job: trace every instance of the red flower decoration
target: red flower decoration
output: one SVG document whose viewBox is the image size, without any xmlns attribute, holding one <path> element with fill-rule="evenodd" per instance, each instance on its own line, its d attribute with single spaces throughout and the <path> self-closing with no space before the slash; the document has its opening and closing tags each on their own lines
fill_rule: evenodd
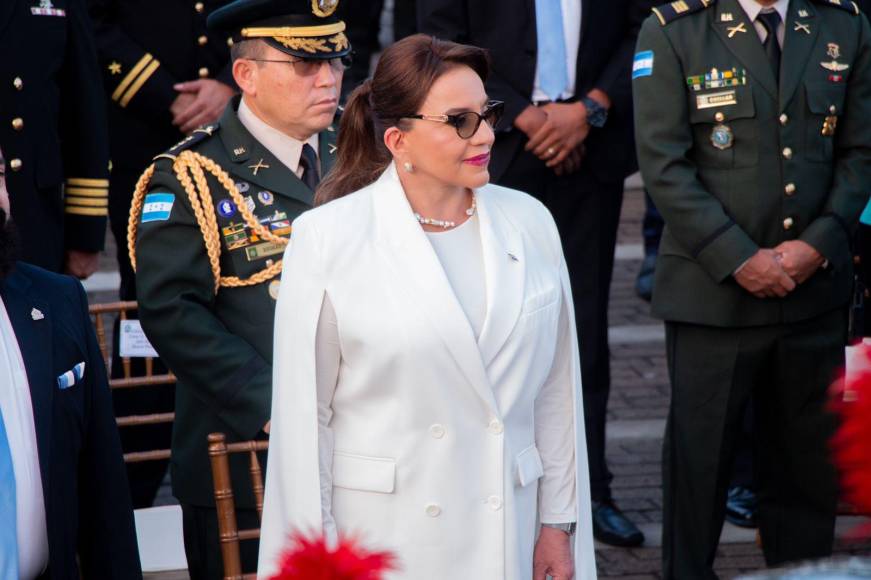
<svg viewBox="0 0 871 580">
<path fill-rule="evenodd" d="M 851 504 L 860 513 L 871 514 L 871 346 L 860 344 L 854 347 L 861 350 L 855 360 L 857 368 L 835 382 L 832 386 L 832 407 L 840 418 L 840 424 L 831 441 L 834 462 L 839 471 L 843 498 Z M 860 537 L 871 534 L 871 522 L 855 530 L 853 535 Z"/>
<path fill-rule="evenodd" d="M 290 545 L 281 558 L 280 571 L 270 580 L 382 580 L 384 572 L 396 569 L 394 556 L 387 552 L 370 552 L 361 547 L 356 540 L 349 538 L 341 538 L 337 547 L 333 551 L 328 547 L 326 540 L 323 536 L 312 539 L 307 538 L 298 532 L 289 536 Z"/>
</svg>

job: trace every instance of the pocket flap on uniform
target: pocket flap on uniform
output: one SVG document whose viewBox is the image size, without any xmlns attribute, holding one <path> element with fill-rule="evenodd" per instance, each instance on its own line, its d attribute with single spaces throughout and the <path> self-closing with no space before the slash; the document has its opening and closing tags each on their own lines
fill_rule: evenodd
<svg viewBox="0 0 871 580">
<path fill-rule="evenodd" d="M 333 456 L 333 486 L 362 491 L 368 491 L 384 493 L 393 493 L 395 481 L 395 460 L 388 458 L 384 458 L 365 456 L 336 451 Z"/>
<path fill-rule="evenodd" d="M 821 115 L 842 114 L 846 88 L 843 84 L 833 84 L 831 85 L 806 85 L 807 102 L 810 112 Z"/>
<path fill-rule="evenodd" d="M 751 85 L 740 85 L 732 87 L 726 87 L 703 91 L 690 91 L 689 117 L 691 124 L 706 123 L 714 124 L 719 123 L 717 113 L 722 113 L 724 120 L 727 124 L 729 120 L 751 118 L 756 116 Z"/>
<path fill-rule="evenodd" d="M 519 484 L 525 487 L 538 479 L 544 475 L 542 462 L 538 450 L 534 444 L 519 453 L 516 457 L 517 472 Z"/>
</svg>

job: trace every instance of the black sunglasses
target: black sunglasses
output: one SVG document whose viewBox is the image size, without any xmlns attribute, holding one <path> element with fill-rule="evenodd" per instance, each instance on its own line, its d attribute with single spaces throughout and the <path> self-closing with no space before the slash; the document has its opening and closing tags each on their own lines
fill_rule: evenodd
<svg viewBox="0 0 871 580">
<path fill-rule="evenodd" d="M 433 121 L 449 124 L 455 128 L 459 137 L 463 139 L 468 139 L 477 133 L 482 121 L 486 121 L 491 128 L 495 129 L 504 112 L 504 102 L 500 101 L 489 101 L 486 105 L 482 113 L 471 111 L 456 114 L 428 115 L 421 114 L 404 116 L 400 118 L 415 119 Z"/>
<path fill-rule="evenodd" d="M 328 63 L 332 70 L 337 73 L 348 70 L 353 65 L 353 58 L 349 53 L 348 55 L 326 59 L 314 59 L 302 58 L 295 60 L 287 60 L 267 59 L 249 58 L 248 60 L 259 62 L 280 63 L 289 64 L 294 68 L 297 75 L 302 76 L 314 76 L 320 71 L 323 64 Z"/>
</svg>

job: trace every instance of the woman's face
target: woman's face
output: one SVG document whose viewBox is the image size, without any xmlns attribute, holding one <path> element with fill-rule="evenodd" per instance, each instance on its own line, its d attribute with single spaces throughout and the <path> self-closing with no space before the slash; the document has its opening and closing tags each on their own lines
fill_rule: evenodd
<svg viewBox="0 0 871 580">
<path fill-rule="evenodd" d="M 411 124 L 411 129 L 405 133 L 403 151 L 397 152 L 397 160 L 401 170 L 406 161 L 413 165 L 415 174 L 428 177 L 447 185 L 473 189 L 488 184 L 490 152 L 495 138 L 493 130 L 487 122 L 482 122 L 475 133 L 468 139 L 461 138 L 453 124 L 416 119 L 407 121 Z M 427 115 L 451 115 L 470 111 L 482 114 L 488 100 L 481 78 L 468 66 L 457 66 L 441 76 L 435 81 L 425 101 L 418 110 L 409 113 Z"/>
</svg>

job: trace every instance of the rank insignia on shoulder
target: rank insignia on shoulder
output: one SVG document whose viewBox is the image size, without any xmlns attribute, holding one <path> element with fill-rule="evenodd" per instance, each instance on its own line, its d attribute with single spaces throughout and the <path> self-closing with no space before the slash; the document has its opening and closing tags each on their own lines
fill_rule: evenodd
<svg viewBox="0 0 871 580">
<path fill-rule="evenodd" d="M 819 4 L 826 5 L 842 9 L 854 15 L 860 15 L 860 10 L 857 4 L 850 0 L 813 0 Z"/>
<path fill-rule="evenodd" d="M 173 159 L 183 151 L 188 149 L 200 142 L 215 134 L 219 127 L 218 125 L 209 125 L 211 126 L 202 127 L 196 130 L 165 152 L 155 157 L 154 159 L 163 158 L 168 158 Z"/>
<path fill-rule="evenodd" d="M 717 0 L 677 0 L 651 9 L 663 26 L 676 19 L 699 11 L 714 5 Z"/>
</svg>

